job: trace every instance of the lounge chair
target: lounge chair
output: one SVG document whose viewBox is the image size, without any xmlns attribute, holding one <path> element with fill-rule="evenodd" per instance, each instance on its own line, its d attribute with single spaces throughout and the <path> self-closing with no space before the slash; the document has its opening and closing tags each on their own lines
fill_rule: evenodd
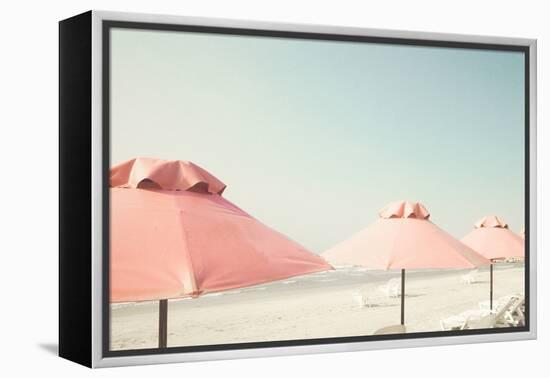
<svg viewBox="0 0 550 378">
<path fill-rule="evenodd" d="M 373 307 L 380 305 L 382 299 L 384 299 L 379 296 L 373 295 L 368 295 L 368 291 L 359 289 L 352 292 L 352 299 L 355 304 L 360 308 L 364 308 Z"/>
<path fill-rule="evenodd" d="M 525 326 L 525 317 L 524 312 L 525 300 L 523 296 L 515 297 L 515 302 L 504 315 L 504 319 L 503 319 L 507 326 L 517 327 L 518 326 Z"/>
<path fill-rule="evenodd" d="M 440 322 L 441 329 L 444 331 L 453 330 L 462 330 L 468 328 L 469 323 L 475 322 L 486 316 L 490 314 L 490 310 L 467 310 L 458 315 L 455 315 L 442 320 Z"/>
<path fill-rule="evenodd" d="M 493 312 L 494 312 L 498 311 L 501 307 L 513 299 L 518 299 L 522 298 L 522 296 L 518 294 L 512 294 L 514 295 L 509 295 L 501 297 L 493 301 Z M 479 308 L 482 310 L 490 310 L 490 301 L 486 300 L 488 301 L 485 301 L 479 302 Z"/>
<path fill-rule="evenodd" d="M 362 292 L 358 290 L 354 291 L 353 290 L 352 295 L 353 303 L 359 307 L 360 308 L 364 308 L 366 305 L 366 301 L 364 297 Z"/>
<path fill-rule="evenodd" d="M 513 295 L 512 297 L 498 308 L 492 311 L 486 310 L 472 310 L 466 311 L 459 315 L 450 317 L 441 321 L 440 323 L 442 330 L 446 331 L 451 330 L 476 329 L 485 328 L 493 328 L 512 325 L 509 312 L 513 309 L 516 313 L 519 306 L 515 306 L 520 299 Z"/>
<path fill-rule="evenodd" d="M 507 320 L 508 316 L 508 313 L 518 300 L 518 297 L 512 297 L 498 309 L 483 317 L 479 319 L 474 320 L 468 318 L 466 327 L 469 329 L 482 328 L 494 328 L 504 326 L 510 326 Z"/>
<path fill-rule="evenodd" d="M 461 277 L 462 282 L 469 284 L 471 284 L 477 282 L 478 269 L 474 269 L 463 275 Z"/>
<path fill-rule="evenodd" d="M 467 319 L 464 316 L 460 315 L 454 315 L 447 318 L 440 320 L 440 326 L 442 331 L 461 330 L 465 329 L 467 323 Z"/>
<path fill-rule="evenodd" d="M 380 291 L 388 298 L 395 298 L 400 297 L 401 293 L 401 282 L 400 278 L 393 278 L 388 281 L 387 284 L 379 286 L 378 289 Z"/>
</svg>

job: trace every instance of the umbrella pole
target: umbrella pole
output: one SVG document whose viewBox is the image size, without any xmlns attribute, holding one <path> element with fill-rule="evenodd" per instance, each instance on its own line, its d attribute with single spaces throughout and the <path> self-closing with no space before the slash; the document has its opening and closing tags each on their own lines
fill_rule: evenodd
<svg viewBox="0 0 550 378">
<path fill-rule="evenodd" d="M 405 273 L 405 269 L 402 269 L 401 272 L 401 325 L 404 325 L 405 319 Z"/>
<path fill-rule="evenodd" d="M 493 263 L 491 263 L 490 268 L 490 309 L 492 312 L 493 308 Z"/>
<path fill-rule="evenodd" d="M 158 344 L 159 349 L 166 348 L 167 346 L 167 316 L 168 304 L 167 299 L 159 300 L 159 338 L 158 336 L 159 346 Z"/>
</svg>

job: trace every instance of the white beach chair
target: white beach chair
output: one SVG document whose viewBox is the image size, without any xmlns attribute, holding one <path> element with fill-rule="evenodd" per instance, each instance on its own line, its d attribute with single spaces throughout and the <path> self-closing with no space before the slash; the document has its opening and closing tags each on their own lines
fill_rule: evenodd
<svg viewBox="0 0 550 378">
<path fill-rule="evenodd" d="M 400 278 L 394 278 L 392 279 L 391 279 L 384 285 L 379 286 L 378 289 L 381 292 L 387 297 L 385 298 L 395 298 L 400 297 L 401 293 L 401 282 Z"/>
<path fill-rule="evenodd" d="M 380 296 L 372 295 L 372 293 L 365 289 L 357 289 L 352 292 L 352 297 L 353 303 L 357 305 L 360 308 L 367 308 L 379 306 L 383 301 L 384 298 Z"/>
<path fill-rule="evenodd" d="M 462 282 L 466 283 L 467 284 L 471 284 L 477 282 L 478 270 L 479 269 L 474 269 L 463 275 L 461 277 Z"/>
<path fill-rule="evenodd" d="M 465 329 L 495 328 L 505 326 L 510 326 L 507 319 L 509 319 L 509 313 L 514 306 L 518 302 L 518 298 L 514 296 L 500 306 L 496 311 L 490 312 L 486 315 L 481 317 L 476 317 L 468 316 L 466 320 Z"/>
<path fill-rule="evenodd" d="M 455 315 L 441 320 L 440 323 L 441 328 L 443 331 L 454 330 L 462 330 L 468 328 L 470 323 L 478 321 L 483 318 L 490 314 L 490 310 L 467 310 L 458 315 Z"/>
<path fill-rule="evenodd" d="M 517 326 L 521 321 L 523 315 L 521 311 L 523 298 L 513 295 L 500 298 L 491 312 L 488 307 L 477 310 L 467 310 L 460 314 L 441 320 L 440 324 L 442 331 L 455 330 L 487 328 L 492 328 L 506 326 Z"/>
<path fill-rule="evenodd" d="M 501 297 L 493 301 L 493 312 L 497 312 L 502 306 L 506 304 L 512 299 L 518 299 L 522 296 L 518 294 L 512 294 L 514 295 L 509 295 Z M 479 308 L 482 310 L 490 310 L 490 301 L 486 300 L 488 301 L 485 301 L 479 302 Z"/>
<path fill-rule="evenodd" d="M 524 310 L 525 300 L 523 296 L 519 296 L 514 298 L 515 300 L 511 307 L 506 311 L 503 317 L 503 321 L 507 326 L 516 327 L 525 325 L 525 319 Z"/>
<path fill-rule="evenodd" d="M 364 301 L 364 307 L 370 308 L 373 307 L 384 306 L 385 304 L 386 297 L 384 296 L 370 295 L 365 295 L 364 293 L 363 297 Z"/>
<path fill-rule="evenodd" d="M 458 330 L 462 330 L 465 329 L 467 323 L 467 319 L 464 317 L 460 315 L 455 315 L 444 319 L 440 320 L 440 326 L 442 331 Z"/>
<path fill-rule="evenodd" d="M 354 304 L 360 308 L 362 308 L 366 307 L 366 302 L 362 292 L 358 290 L 356 290 L 352 292 L 352 299 Z"/>
</svg>

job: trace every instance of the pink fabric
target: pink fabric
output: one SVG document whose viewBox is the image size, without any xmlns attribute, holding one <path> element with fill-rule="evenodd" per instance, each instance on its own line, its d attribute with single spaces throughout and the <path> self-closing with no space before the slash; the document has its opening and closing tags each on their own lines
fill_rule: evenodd
<svg viewBox="0 0 550 378">
<path fill-rule="evenodd" d="M 491 264 L 488 260 L 428 220 L 429 213 L 422 204 L 401 202 L 389 205 L 380 212 L 381 217 L 367 228 L 325 252 L 321 255 L 331 263 L 337 265 L 358 265 L 376 269 L 388 270 L 393 269 L 422 269 L 471 268 Z M 408 208 L 413 208 L 416 215 L 412 217 L 410 211 L 401 211 Z"/>
<path fill-rule="evenodd" d="M 226 185 L 215 177 L 205 170 L 190 162 L 176 160 L 171 162 L 167 160 L 139 157 L 120 164 L 112 168 L 110 174 L 110 187 L 139 188 L 145 187 L 169 190 L 187 190 L 220 194 L 224 191 Z"/>
<path fill-rule="evenodd" d="M 390 204 L 385 207 L 379 212 L 379 216 L 386 219 L 393 218 L 406 218 L 429 219 L 430 214 L 426 208 L 420 203 L 416 202 L 403 201 L 399 201 Z"/>
<path fill-rule="evenodd" d="M 525 239 L 525 229 L 523 225 L 520 230 L 519 234 L 522 239 Z"/>
<path fill-rule="evenodd" d="M 474 224 L 475 228 L 491 227 L 495 227 L 508 228 L 508 224 L 498 217 L 494 215 L 490 215 L 484 217 Z"/>
<path fill-rule="evenodd" d="M 524 257 L 524 240 L 518 235 L 509 230 L 505 222 L 496 217 L 498 222 L 493 221 L 485 224 L 493 224 L 493 226 L 478 226 L 481 222 L 477 222 L 474 229 L 461 240 L 461 241 L 487 258 L 493 260 L 514 257 Z"/>
<path fill-rule="evenodd" d="M 283 235 L 269 228 L 218 194 L 200 193 L 181 190 L 143 189 L 134 189 L 142 176 L 136 174 L 136 178 L 129 180 L 114 180 L 113 184 L 132 182 L 128 187 L 114 187 L 110 189 L 111 209 L 111 247 L 110 252 L 111 282 L 110 302 L 138 301 L 201 295 L 205 293 L 253 285 L 304 274 L 333 269 L 325 261 Z M 168 184 L 192 183 L 194 179 L 183 177 L 173 180 L 153 169 L 147 177 L 151 177 L 163 187 Z M 209 187 L 218 192 L 220 186 L 208 178 L 213 176 L 204 175 L 208 180 Z M 117 169 L 121 176 L 127 176 L 128 168 Z M 148 166 L 161 167 L 165 164 L 153 163 Z"/>
</svg>

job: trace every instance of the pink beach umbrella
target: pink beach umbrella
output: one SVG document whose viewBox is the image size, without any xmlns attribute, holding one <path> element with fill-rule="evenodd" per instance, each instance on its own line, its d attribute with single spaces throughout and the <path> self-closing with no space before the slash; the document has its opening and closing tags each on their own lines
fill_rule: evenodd
<svg viewBox="0 0 550 378">
<path fill-rule="evenodd" d="M 203 294 L 254 285 L 300 275 L 333 269 L 324 260 L 281 234 L 268 227 L 221 196 L 226 185 L 203 169 L 189 162 L 142 158 L 137 158 L 126 162 L 112 168 L 110 196 L 111 209 L 110 280 L 110 302 L 159 300 L 159 347 L 167 347 L 167 298 L 197 297 Z"/>
<path fill-rule="evenodd" d="M 437 226 L 429 220 L 430 213 L 421 203 L 401 201 L 389 205 L 379 212 L 379 219 L 362 231 L 328 250 L 321 255 L 333 265 L 340 264 L 348 264 L 362 266 L 375 269 L 388 270 L 401 269 L 401 324 L 404 326 L 405 269 L 460 269 L 477 267 L 490 264 L 488 260 Z"/>
<path fill-rule="evenodd" d="M 462 239 L 462 242 L 493 262 L 503 259 L 510 258 L 524 258 L 524 240 L 519 236 L 508 229 L 508 224 L 495 215 L 491 215 L 483 218 L 476 223 L 474 229 Z M 493 309 L 493 263 L 490 266 L 490 308 Z"/>
</svg>

